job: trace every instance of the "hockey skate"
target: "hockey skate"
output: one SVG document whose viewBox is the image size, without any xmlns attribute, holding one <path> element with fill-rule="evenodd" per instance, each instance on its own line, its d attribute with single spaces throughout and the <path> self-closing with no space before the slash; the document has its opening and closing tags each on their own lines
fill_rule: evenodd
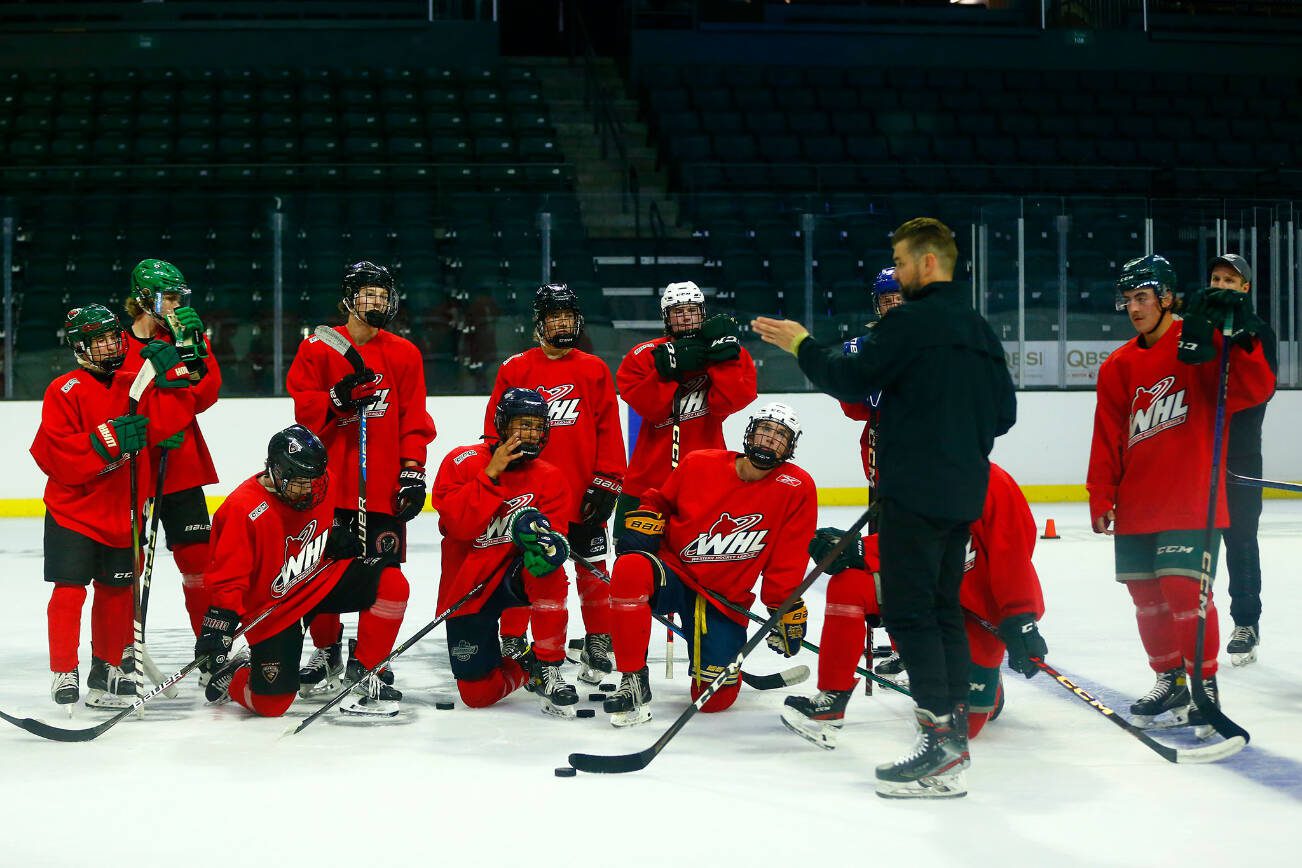
<svg viewBox="0 0 1302 868">
<path fill-rule="evenodd" d="M 913 748 L 897 761 L 876 766 L 876 793 L 883 798 L 958 798 L 967 794 L 963 771 L 969 764 L 966 737 L 966 706 L 960 704 L 953 714 L 937 716 L 925 709 L 915 708 L 918 733 Z M 957 716 L 964 722 L 956 727 L 953 722 Z"/>
<path fill-rule="evenodd" d="M 784 701 L 781 718 L 786 728 L 820 748 L 831 750 L 836 747 L 836 741 L 843 724 L 845 709 L 853 690 L 838 691 L 821 691 L 812 697 L 788 696 Z"/>
<path fill-rule="evenodd" d="M 599 685 L 603 679 L 613 672 L 612 648 L 610 633 L 590 633 L 585 636 L 583 647 L 579 659 L 581 669 L 578 678 L 581 682 L 593 686 Z"/>
<path fill-rule="evenodd" d="M 381 681 L 388 686 L 394 686 L 395 675 L 392 669 L 387 665 L 379 670 L 378 675 Z M 357 639 L 348 639 L 349 657 L 349 666 L 351 666 L 355 659 L 355 652 L 357 644 Z"/>
<path fill-rule="evenodd" d="M 1226 650 L 1230 654 L 1232 664 L 1237 667 L 1247 665 L 1257 660 L 1257 648 L 1260 643 L 1259 628 L 1255 625 L 1249 626 L 1236 626 L 1231 634 Z"/>
<path fill-rule="evenodd" d="M 525 654 L 529 650 L 530 646 L 526 636 L 519 636 L 501 635 L 500 640 L 501 653 L 504 657 L 519 661 Z"/>
<path fill-rule="evenodd" d="M 347 684 L 362 687 L 362 682 L 368 678 L 367 670 L 356 658 L 349 658 L 344 679 Z M 381 686 L 378 698 L 384 701 L 396 703 L 402 700 L 402 692 L 392 686 L 384 680 L 384 669 L 374 674 Z"/>
<path fill-rule="evenodd" d="M 67 706 L 68 714 L 71 718 L 73 706 L 79 698 L 79 670 L 75 668 L 68 672 L 57 672 L 53 673 L 51 689 L 51 697 L 55 703 Z"/>
<path fill-rule="evenodd" d="M 1167 725 L 1183 725 L 1187 723 L 1190 700 L 1185 674 L 1182 669 L 1173 669 L 1158 674 L 1154 686 L 1150 692 L 1131 705 L 1130 710 L 1136 725 L 1146 727 L 1153 725 L 1154 718 L 1165 712 L 1171 712 L 1175 722 Z"/>
<path fill-rule="evenodd" d="M 619 687 L 603 704 L 603 710 L 610 714 L 610 724 L 619 728 L 636 726 L 645 723 L 652 718 L 650 704 L 652 696 L 649 684 L 649 668 L 645 666 L 638 671 L 622 673 Z"/>
<path fill-rule="evenodd" d="M 908 675 L 901 658 L 897 652 L 893 652 L 874 667 L 874 673 L 900 686 L 907 686 L 909 682 Z"/>
<path fill-rule="evenodd" d="M 352 666 L 356 663 L 359 676 L 365 674 L 359 681 L 353 681 L 352 692 L 341 703 L 340 710 L 343 714 L 377 717 L 395 717 L 399 711 L 399 702 L 402 697 L 401 692 L 383 682 L 378 673 L 364 674 L 360 664 L 355 661 L 350 661 L 350 676 Z"/>
<path fill-rule="evenodd" d="M 136 687 L 131 677 L 118 665 L 110 665 L 101 658 L 92 657 L 92 665 L 87 682 L 88 692 L 85 703 L 88 707 L 119 710 L 129 707 L 137 696 Z"/>
<path fill-rule="evenodd" d="M 540 661 L 532 659 L 528 668 L 529 678 L 525 685 L 527 690 L 540 696 L 542 711 L 546 714 L 566 719 L 576 719 L 577 713 L 578 694 L 573 686 L 566 682 L 560 670 L 560 664 Z"/>
<path fill-rule="evenodd" d="M 1194 736 L 1200 740 L 1205 740 L 1215 734 L 1215 730 L 1195 704 L 1191 701 L 1187 711 L 1187 723 L 1194 727 Z M 1208 698 L 1215 707 L 1220 708 L 1218 684 L 1215 675 L 1204 678 L 1203 683 L 1204 690 Z"/>
<path fill-rule="evenodd" d="M 243 648 L 230 657 L 225 664 L 212 673 L 205 690 L 205 698 L 210 705 L 222 705 L 230 701 L 229 688 L 234 675 L 240 667 L 249 665 L 250 653 L 247 648 Z"/>
<path fill-rule="evenodd" d="M 299 692 L 300 696 L 305 698 L 327 694 L 337 693 L 342 687 L 342 678 L 345 672 L 345 668 L 342 658 L 342 630 L 340 639 L 326 648 L 315 649 L 306 666 L 300 669 L 299 674 L 300 687 Z"/>
</svg>

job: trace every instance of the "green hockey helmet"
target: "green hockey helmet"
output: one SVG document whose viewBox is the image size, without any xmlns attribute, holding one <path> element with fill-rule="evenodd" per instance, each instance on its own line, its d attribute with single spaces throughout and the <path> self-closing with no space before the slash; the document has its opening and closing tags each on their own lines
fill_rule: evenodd
<svg viewBox="0 0 1302 868">
<path fill-rule="evenodd" d="M 1116 307 L 1117 311 L 1125 311 L 1127 304 L 1126 293 L 1143 288 L 1151 288 L 1159 299 L 1166 294 L 1174 299 L 1176 291 L 1176 274 L 1170 262 L 1163 256 L 1151 254 L 1127 261 L 1122 267 L 1117 283 Z"/>
<path fill-rule="evenodd" d="M 64 333 L 65 341 L 72 349 L 79 365 L 95 372 L 109 374 L 118 370 L 125 361 L 127 348 L 125 333 L 115 314 L 102 304 L 91 304 L 69 310 L 65 318 Z M 112 340 L 99 340 L 107 336 Z"/>
<path fill-rule="evenodd" d="M 162 317 L 162 302 L 165 295 L 178 295 L 180 299 L 178 307 L 188 306 L 191 292 L 182 273 L 175 265 L 160 259 L 144 259 L 132 269 L 130 294 L 142 309 L 158 317 Z"/>
</svg>

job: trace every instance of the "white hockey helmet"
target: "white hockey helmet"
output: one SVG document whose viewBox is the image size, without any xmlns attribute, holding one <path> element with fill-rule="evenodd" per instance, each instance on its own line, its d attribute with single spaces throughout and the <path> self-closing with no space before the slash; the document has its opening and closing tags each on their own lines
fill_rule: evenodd
<svg viewBox="0 0 1302 868">
<path fill-rule="evenodd" d="M 683 332 L 676 332 L 671 328 L 669 314 L 671 309 L 681 305 L 694 304 L 699 306 L 702 322 L 705 317 L 705 295 L 698 285 L 691 281 L 668 283 L 662 294 L 660 305 L 666 333 L 673 338 L 682 338 L 692 336 L 699 332 L 699 329 Z"/>
<path fill-rule="evenodd" d="M 758 469 L 770 469 L 792 458 L 801 434 L 800 422 L 793 408 L 781 402 L 771 402 L 761 407 L 750 416 L 744 436 L 743 452 Z M 780 454 L 772 447 L 759 442 L 758 431 L 759 423 L 768 421 L 786 428 L 789 433 L 788 443 L 784 454 Z"/>
</svg>

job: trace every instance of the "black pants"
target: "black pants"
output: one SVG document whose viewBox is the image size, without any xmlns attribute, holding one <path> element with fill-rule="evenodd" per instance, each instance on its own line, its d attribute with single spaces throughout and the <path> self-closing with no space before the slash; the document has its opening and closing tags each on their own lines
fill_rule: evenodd
<svg viewBox="0 0 1302 868">
<path fill-rule="evenodd" d="M 1262 491 L 1258 488 L 1240 485 L 1228 484 L 1226 493 L 1230 524 L 1224 535 L 1231 602 L 1231 615 L 1235 626 L 1257 626 L 1261 613 L 1261 567 L 1257 535 L 1262 506 Z M 1228 470 L 1243 476 L 1260 478 L 1263 470 L 1262 456 L 1258 454 L 1250 457 L 1232 457 L 1227 460 Z"/>
<path fill-rule="evenodd" d="M 895 642 L 909 677 L 910 689 L 918 706 L 938 715 L 948 714 L 956 703 L 967 699 L 970 657 L 959 595 L 964 569 L 965 551 L 969 536 L 969 522 L 932 518 L 911 512 L 889 498 L 881 500 L 879 536 L 883 623 Z"/>
</svg>

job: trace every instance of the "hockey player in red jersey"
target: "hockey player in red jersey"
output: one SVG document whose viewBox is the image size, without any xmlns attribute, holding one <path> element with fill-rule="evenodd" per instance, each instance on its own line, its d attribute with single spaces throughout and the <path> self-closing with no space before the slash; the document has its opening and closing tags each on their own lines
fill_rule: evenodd
<svg viewBox="0 0 1302 868">
<path fill-rule="evenodd" d="M 544 713 L 566 718 L 576 717 L 577 691 L 563 679 L 560 669 L 565 657 L 568 579 L 562 567 L 570 552 L 564 535 L 553 529 L 575 510 L 567 477 L 540 456 L 549 441 L 549 406 L 537 391 L 510 387 L 495 404 L 493 437 L 489 442 L 455 449 L 446 456 L 436 476 L 431 497 L 443 536 L 438 608 L 441 613 L 485 583 L 446 623 L 450 662 L 462 699 L 469 707 L 486 707 L 501 700 L 522 685 L 539 695 Z M 529 606 L 535 643 L 518 660 L 504 654 L 499 643 L 499 619 L 504 609 Z"/>
<path fill-rule="evenodd" d="M 298 667 L 303 641 L 302 622 L 322 613 L 359 612 L 356 660 L 365 672 L 376 666 L 391 653 L 410 594 L 407 580 L 391 558 L 374 555 L 360 559 L 341 554 L 355 550 L 353 530 L 337 522 L 329 489 L 337 480 L 328 468 L 327 449 L 309 429 L 295 424 L 271 437 L 264 470 L 242 482 L 226 499 L 213 518 L 212 559 L 204 576 L 211 598 L 194 651 L 209 679 L 205 694 L 211 703 L 234 701 L 259 716 L 280 717 L 293 702 L 298 688 Z M 352 694 L 340 705 L 345 714 L 396 716 L 401 693 L 371 674 L 354 682 Z M 248 623 L 275 604 L 275 611 L 245 633 L 250 648 L 229 657 L 233 634 L 241 623 Z"/>
<path fill-rule="evenodd" d="M 1094 532 L 1114 535 L 1116 580 L 1125 584 L 1134 602 L 1140 637 L 1157 680 L 1152 690 L 1131 706 L 1131 713 L 1145 723 L 1166 711 L 1194 725 L 1199 736 L 1210 735 L 1210 728 L 1191 703 L 1186 676 L 1199 664 L 1208 698 L 1219 706 L 1217 671 L 1218 624 L 1215 603 L 1207 601 L 1205 647 L 1211 654 L 1196 661 L 1200 574 L 1213 462 L 1213 427 L 1219 391 L 1219 366 L 1204 362 L 1218 356 L 1223 339 L 1217 332 L 1225 314 L 1174 316 L 1176 275 L 1165 257 L 1150 255 L 1125 263 L 1118 284 L 1118 309 L 1126 312 L 1138 336 L 1110 354 L 1099 370 L 1094 430 L 1087 481 Z M 1226 415 L 1266 400 L 1274 388 L 1274 376 L 1247 317 L 1238 321 L 1231 350 Z M 1228 525 L 1222 458 L 1214 525 L 1219 529 Z M 1213 537 L 1211 571 L 1215 569 L 1219 535 Z M 1225 289 L 1231 305 L 1247 296 Z"/>
<path fill-rule="evenodd" d="M 866 422 L 860 439 L 862 463 L 869 488 L 869 499 L 870 505 L 875 497 L 876 479 L 876 434 L 877 418 L 880 412 L 881 394 L 880 389 L 861 402 L 839 401 L 843 414 L 849 419 Z M 879 320 L 895 307 L 903 303 L 903 296 L 894 275 L 895 269 L 891 267 L 880 271 L 876 277 L 872 288 L 874 312 Z M 858 353 L 861 342 L 871 339 L 871 330 L 876 326 L 875 322 L 868 324 L 869 334 L 851 339 L 843 343 L 843 352 L 847 354 Z"/>
<path fill-rule="evenodd" d="M 1041 588 L 1032 560 L 1036 534 L 1035 523 L 1023 493 L 1009 474 L 993 463 L 982 516 L 972 524 L 960 597 L 964 610 L 998 626 L 999 636 L 992 635 L 973 617 L 966 618 L 966 631 L 971 654 L 970 691 L 967 712 L 968 737 L 973 739 L 1003 706 L 1000 668 L 1006 650 L 1010 667 L 1030 678 L 1039 671 L 1030 658 L 1044 658 L 1048 649 L 1035 624 L 1045 612 Z M 853 672 L 865 646 L 866 622 L 881 620 L 875 574 L 880 570 L 876 535 L 865 536 L 862 546 L 848 548 L 830 567 L 819 662 L 818 693 L 812 697 L 787 697 L 781 718 L 788 728 L 820 747 L 833 749 L 857 680 Z M 821 561 L 844 533 L 834 528 L 820 529 L 810 545 L 810 555 Z"/>
<path fill-rule="evenodd" d="M 674 466 L 694 449 L 725 449 L 722 428 L 725 418 L 747 407 L 757 396 L 755 362 L 740 344 L 736 323 L 723 313 L 706 319 L 705 296 L 694 282 L 669 283 L 660 300 L 666 335 L 637 345 L 626 355 L 615 376 L 619 393 L 641 420 L 615 516 L 615 529 L 623 528 L 623 514 L 637 504 L 646 491 L 663 485 Z"/>
<path fill-rule="evenodd" d="M 791 461 L 802 430 L 793 409 L 776 401 L 761 408 L 750 417 L 741 454 L 725 449 L 701 449 L 687 454 L 661 487 L 646 491 L 638 508 L 629 512 L 619 541 L 611 586 L 612 638 L 621 684 L 604 706 L 616 727 L 639 725 L 650 719 L 651 693 L 646 659 L 653 611 L 659 614 L 678 613 L 688 637 L 692 697 L 696 698 L 735 659 L 746 639 L 746 618 L 719 603 L 720 598 L 748 608 L 754 600 L 753 586 L 761 576 L 760 599 L 773 612 L 801 582 L 808 561 L 803 542 L 813 534 L 817 511 L 816 489 L 810 475 Z M 798 653 L 809 613 L 799 601 L 782 618 L 778 631 L 766 639 L 771 649 L 788 657 Z M 708 712 L 723 711 L 735 701 L 741 682 L 734 678 L 713 694 L 700 710 Z"/>
<path fill-rule="evenodd" d="M 313 336 L 303 341 L 288 372 L 286 386 L 294 400 L 295 420 L 318 435 L 327 448 L 337 483 L 331 497 L 339 523 L 357 529 L 359 494 L 359 414 L 364 406 L 367 422 L 366 487 L 367 555 L 385 556 L 398 563 L 405 561 L 406 524 L 420 513 L 427 499 L 425 464 L 428 444 L 436 437 L 435 425 L 427 410 L 423 360 L 413 343 L 385 329 L 398 311 L 398 295 L 389 269 L 364 261 L 346 267 L 339 310 L 347 316 L 346 324 L 335 328 L 355 346 L 367 368 L 357 373 L 345 358 Z M 334 690 L 345 671 L 342 653 L 342 624 L 335 614 L 323 613 L 309 626 L 315 651 L 300 673 L 304 694 Z M 361 673 L 354 659 L 347 664 L 353 675 Z"/>
<path fill-rule="evenodd" d="M 509 387 L 536 389 L 547 401 L 550 420 L 546 460 L 568 477 L 572 492 L 583 492 L 573 515 L 560 518 L 572 550 L 603 568 L 608 546 L 606 525 L 619 495 L 626 464 L 618 404 L 610 371 L 602 359 L 576 348 L 584 326 L 577 295 L 563 283 L 540 286 L 534 300 L 535 336 L 540 346 L 508 358 L 499 369 L 485 420 L 486 437 L 496 437 L 494 414 L 501 397 Z M 609 618 L 609 586 L 585 568 L 578 565 L 576 575 L 585 635 L 579 679 L 593 686 L 612 671 Z M 527 649 L 528 607 L 504 609 L 501 620 L 501 644 L 507 656 L 517 657 Z"/>
<path fill-rule="evenodd" d="M 139 514 L 153 482 L 149 460 L 136 460 L 138 502 L 131 505 L 132 456 L 181 432 L 193 419 L 195 400 L 186 371 L 173 346 L 153 340 L 138 354 L 128 354 L 126 335 L 115 315 L 102 305 L 94 304 L 68 311 L 64 335 L 76 358 L 77 368 L 55 379 L 44 393 L 41 423 L 29 451 L 45 475 L 44 577 L 53 587 L 47 614 L 53 700 L 67 706 L 79 699 L 78 652 L 81 612 L 91 582 L 95 588 L 91 617 L 92 664 L 87 683 L 89 707 L 124 708 L 136 694 L 133 682 L 123 674 L 132 662 L 123 653 L 132 640 L 134 562 L 131 517 Z M 134 413 L 130 409 L 130 387 L 143 365 L 152 365 L 154 388 L 146 388 Z"/>
<path fill-rule="evenodd" d="M 126 309 L 133 319 L 127 334 L 132 353 L 137 356 L 154 339 L 174 344 L 191 374 L 196 414 L 203 413 L 217 401 L 223 379 L 199 314 L 190 305 L 191 291 L 179 269 L 164 260 L 145 259 L 133 269 Z M 196 637 L 209 601 L 202 577 L 207 564 L 211 523 L 203 487 L 218 482 L 216 468 L 196 418 L 181 434 L 178 447 L 169 449 L 161 498 L 155 506 L 180 575 L 186 609 Z M 155 469 L 160 466 L 162 450 L 156 450 L 151 459 Z"/>
</svg>

